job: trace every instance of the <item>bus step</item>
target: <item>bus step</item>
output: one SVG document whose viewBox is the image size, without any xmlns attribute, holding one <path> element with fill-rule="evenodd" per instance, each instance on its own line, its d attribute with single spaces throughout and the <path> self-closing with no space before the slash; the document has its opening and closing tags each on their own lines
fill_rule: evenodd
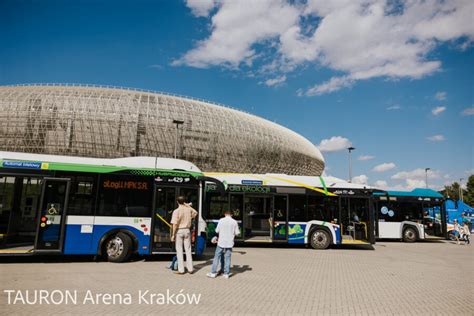
<svg viewBox="0 0 474 316">
<path fill-rule="evenodd" d="M 33 246 L 11 246 L 13 247 L 4 248 L 0 249 L 0 255 L 29 255 L 33 254 L 34 250 Z"/>
<path fill-rule="evenodd" d="M 368 245 L 371 244 L 367 241 L 363 240 L 342 240 L 342 244 L 349 244 L 364 245 Z"/>
</svg>

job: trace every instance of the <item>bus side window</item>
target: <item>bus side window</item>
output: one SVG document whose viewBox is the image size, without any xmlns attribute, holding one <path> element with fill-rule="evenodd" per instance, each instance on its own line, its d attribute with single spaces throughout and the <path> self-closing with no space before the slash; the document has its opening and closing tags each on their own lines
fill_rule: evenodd
<svg viewBox="0 0 474 316">
<path fill-rule="evenodd" d="M 94 177 L 73 177 L 71 183 L 68 206 L 68 215 L 94 215 L 94 195 L 95 191 L 94 186 Z"/>
<path fill-rule="evenodd" d="M 243 214 L 242 209 L 243 211 L 243 195 L 233 194 L 231 194 L 230 197 L 230 210 L 232 211 L 234 219 L 238 220 L 242 220 Z"/>
<path fill-rule="evenodd" d="M 151 217 L 151 206 L 153 191 L 153 186 L 152 179 L 145 177 L 123 177 L 115 175 L 108 175 L 101 178 L 99 182 L 99 201 L 98 205 L 97 216 L 112 216 L 135 217 Z"/>
<path fill-rule="evenodd" d="M 289 198 L 289 221 L 298 221 L 305 222 L 307 221 L 306 206 L 306 195 L 290 195 Z"/>
<path fill-rule="evenodd" d="M 310 196 L 312 195 L 308 196 L 308 220 L 316 220 L 329 221 L 333 220 L 332 209 L 327 205 L 325 197 L 321 196 Z"/>
<path fill-rule="evenodd" d="M 221 195 L 217 193 L 210 193 L 208 196 L 208 200 L 209 206 L 207 207 L 208 211 L 208 214 L 206 214 L 206 219 L 210 220 L 211 219 L 219 219 L 224 216 L 224 211 L 228 210 L 229 206 L 228 195 L 227 195 L 223 197 Z"/>
</svg>

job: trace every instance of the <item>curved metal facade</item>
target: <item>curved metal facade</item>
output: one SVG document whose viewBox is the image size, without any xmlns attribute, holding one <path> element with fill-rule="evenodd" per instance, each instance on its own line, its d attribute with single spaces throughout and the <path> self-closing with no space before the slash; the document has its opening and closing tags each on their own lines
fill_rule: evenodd
<svg viewBox="0 0 474 316">
<path fill-rule="evenodd" d="M 190 161 L 205 171 L 252 173 L 283 173 L 297 175 L 320 175 L 324 168 L 324 160 L 318 149 L 302 136 L 284 127 L 253 115 L 207 102 L 164 94 L 137 90 L 90 86 L 66 85 L 29 85 L 25 86 L 0 86 L 0 150 L 33 153 L 54 154 L 106 158 L 141 156 L 173 157 L 176 149 L 178 158 Z M 174 119 L 184 123 L 176 125 Z"/>
</svg>

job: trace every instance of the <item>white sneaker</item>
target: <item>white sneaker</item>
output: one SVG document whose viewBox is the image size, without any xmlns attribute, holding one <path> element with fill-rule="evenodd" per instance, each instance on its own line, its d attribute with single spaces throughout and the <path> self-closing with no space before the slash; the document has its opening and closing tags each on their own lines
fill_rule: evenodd
<svg viewBox="0 0 474 316">
<path fill-rule="evenodd" d="M 230 279 L 231 273 L 227 274 L 224 274 L 224 278 L 228 279 L 229 277 Z"/>
<path fill-rule="evenodd" d="M 216 278 L 217 274 L 215 273 L 209 272 L 208 274 L 207 272 L 207 277 L 212 278 Z"/>
</svg>

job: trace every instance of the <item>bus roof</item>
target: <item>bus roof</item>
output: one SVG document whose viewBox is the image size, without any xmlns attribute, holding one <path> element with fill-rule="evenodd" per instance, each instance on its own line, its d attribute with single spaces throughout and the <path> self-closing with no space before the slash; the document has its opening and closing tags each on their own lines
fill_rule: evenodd
<svg viewBox="0 0 474 316">
<path fill-rule="evenodd" d="M 323 190 L 320 189 L 325 187 L 333 189 L 374 189 L 371 187 L 366 185 L 354 184 L 338 178 L 332 177 L 302 176 L 297 176 L 282 174 L 273 174 L 269 173 L 265 174 L 247 174 L 229 173 L 205 172 L 205 175 L 213 177 L 223 182 L 224 181 L 228 184 L 251 185 L 277 186 L 294 187 L 303 187 L 323 193 L 327 193 Z M 335 195 L 331 193 L 328 195 Z"/>
<path fill-rule="evenodd" d="M 391 196 L 396 196 L 417 197 L 426 197 L 439 198 L 443 198 L 443 195 L 438 192 L 431 189 L 421 188 L 417 188 L 411 191 L 391 191 L 389 190 L 384 193 L 374 193 L 374 195 L 383 195 L 387 194 Z"/>
<path fill-rule="evenodd" d="M 9 167 L 16 165 L 14 163 L 29 162 L 34 164 L 24 165 L 30 169 L 48 169 L 82 171 L 93 171 L 98 172 L 100 168 L 108 170 L 107 172 L 130 169 L 147 170 L 170 170 L 183 171 L 193 173 L 201 173 L 200 169 L 192 163 L 184 160 L 167 158 L 151 157 L 132 157 L 107 159 L 99 158 L 92 158 L 72 156 L 48 155 L 0 151 L 0 156 L 1 168 Z M 49 168 L 44 168 L 46 163 Z M 22 165 L 18 165 L 20 169 Z"/>
</svg>

